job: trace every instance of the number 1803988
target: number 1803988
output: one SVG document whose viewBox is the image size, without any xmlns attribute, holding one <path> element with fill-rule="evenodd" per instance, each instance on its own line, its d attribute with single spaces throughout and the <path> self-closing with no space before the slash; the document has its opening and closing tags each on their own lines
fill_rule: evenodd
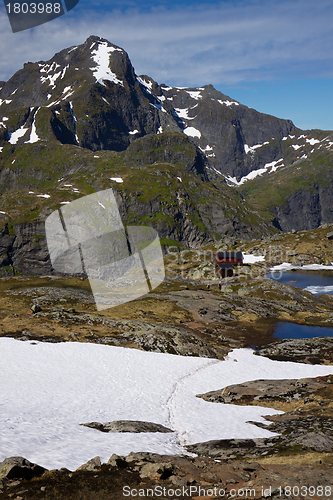
<svg viewBox="0 0 333 500">
<path fill-rule="evenodd" d="M 21 3 L 15 2 L 17 3 L 10 3 L 6 4 L 8 14 L 29 14 L 27 13 L 34 14 L 44 14 L 42 13 L 51 14 L 61 14 L 61 3 L 41 3 L 43 2 L 35 3 Z"/>
</svg>

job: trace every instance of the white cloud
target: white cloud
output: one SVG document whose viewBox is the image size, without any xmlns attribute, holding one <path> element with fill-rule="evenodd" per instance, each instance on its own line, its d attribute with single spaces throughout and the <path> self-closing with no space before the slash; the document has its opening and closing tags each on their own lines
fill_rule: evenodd
<svg viewBox="0 0 333 500">
<path fill-rule="evenodd" d="M 79 10 L 34 29 L 12 34 L 6 16 L 0 16 L 0 79 L 7 79 L 27 61 L 47 60 L 57 51 L 72 45 L 80 44 L 91 34 L 101 36 L 122 47 L 128 52 L 137 73 L 147 73 L 160 83 L 164 82 L 175 85 L 200 85 L 210 83 L 217 85 L 226 85 L 244 81 L 271 80 L 292 77 L 332 77 L 333 33 L 331 27 L 333 5 L 330 0 L 320 0 L 315 3 L 311 0 L 279 1 L 259 1 L 195 5 L 186 7 L 165 8 L 159 7 L 146 12 L 135 10 L 105 12 L 103 8 L 93 8 L 85 1 L 81 0 Z"/>
</svg>

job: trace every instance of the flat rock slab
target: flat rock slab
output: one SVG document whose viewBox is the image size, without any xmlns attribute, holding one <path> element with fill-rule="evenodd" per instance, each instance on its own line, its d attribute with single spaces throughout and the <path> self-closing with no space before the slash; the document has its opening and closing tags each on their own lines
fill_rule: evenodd
<svg viewBox="0 0 333 500">
<path fill-rule="evenodd" d="M 132 433 L 169 433 L 174 431 L 160 424 L 150 422 L 140 421 L 118 420 L 120 421 L 115 421 L 107 422 L 103 424 L 98 422 L 84 423 L 80 425 L 96 429 L 102 432 L 125 433 L 125 432 Z"/>
</svg>

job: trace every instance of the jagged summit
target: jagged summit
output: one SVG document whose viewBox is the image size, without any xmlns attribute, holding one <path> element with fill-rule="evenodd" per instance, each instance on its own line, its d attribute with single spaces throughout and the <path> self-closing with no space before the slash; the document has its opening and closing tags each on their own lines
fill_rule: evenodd
<svg viewBox="0 0 333 500">
<path fill-rule="evenodd" d="M 171 131 L 185 134 L 200 150 L 210 176 L 222 175 L 230 185 L 236 185 L 277 170 L 308 156 L 321 140 L 312 135 L 304 134 L 289 120 L 279 119 L 253 110 L 217 90 L 211 85 L 194 88 L 175 87 L 159 84 L 147 75 L 137 76 L 125 50 L 98 36 L 91 36 L 82 44 L 64 49 L 45 62 L 28 63 L 0 88 L 0 109 L 3 115 L 1 123 L 0 139 L 16 145 L 37 140 L 56 140 L 63 144 L 73 144 L 95 151 L 104 149 L 118 151 L 125 150 L 132 141 L 149 134 L 157 134 Z M 306 142 L 299 144 L 303 134 Z M 330 146 L 330 140 L 321 146 Z"/>
</svg>

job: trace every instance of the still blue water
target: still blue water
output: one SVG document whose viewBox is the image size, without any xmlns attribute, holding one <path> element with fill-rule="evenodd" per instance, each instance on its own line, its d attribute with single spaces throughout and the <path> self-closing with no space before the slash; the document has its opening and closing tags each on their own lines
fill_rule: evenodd
<svg viewBox="0 0 333 500">
<path fill-rule="evenodd" d="M 316 295 L 327 294 L 333 294 L 333 271 L 288 271 L 280 272 L 274 271 L 265 276 L 274 279 L 284 284 L 288 284 L 303 289 L 305 289 Z M 321 337 L 333 337 L 333 327 L 326 327 L 299 325 L 293 323 L 283 322 L 278 322 L 275 328 L 274 337 L 281 339 L 295 339 Z"/>
<path fill-rule="evenodd" d="M 266 275 L 266 277 L 274 279 L 279 282 L 307 290 L 314 294 L 333 294 L 333 271 L 305 271 L 301 272 L 297 271 L 275 271 Z"/>
<path fill-rule="evenodd" d="M 293 324 L 294 323 L 283 322 L 277 323 L 274 333 L 274 337 L 281 339 L 299 339 L 319 337 L 333 337 L 333 328 L 327 327 L 310 326 Z"/>
</svg>

